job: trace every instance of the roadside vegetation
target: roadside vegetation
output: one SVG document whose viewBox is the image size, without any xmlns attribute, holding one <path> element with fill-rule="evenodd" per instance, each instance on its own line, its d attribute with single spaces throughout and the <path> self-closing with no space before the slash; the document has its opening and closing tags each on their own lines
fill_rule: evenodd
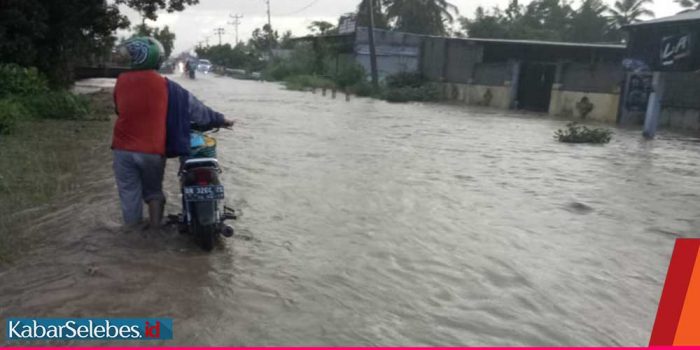
<svg viewBox="0 0 700 350">
<path fill-rule="evenodd" d="M 75 185 L 76 175 L 82 173 L 81 166 L 86 166 L 99 144 L 108 150 L 107 137 L 111 125 L 109 121 L 112 109 L 111 94 L 104 92 L 83 96 L 76 95 L 66 90 L 51 90 L 45 77 L 34 68 L 26 68 L 12 64 L 0 66 L 0 147 L 3 155 L 0 159 L 0 263 L 6 262 L 29 241 L 17 239 L 15 230 L 31 216 L 24 211 L 45 204 L 58 195 L 67 191 Z"/>
<path fill-rule="evenodd" d="M 604 128 L 592 128 L 573 122 L 568 124 L 566 129 L 560 129 L 556 131 L 554 136 L 555 140 L 565 143 L 583 143 L 602 144 L 606 144 L 611 141 L 613 133 L 612 131 Z"/>
<path fill-rule="evenodd" d="M 0 65 L 0 107 L 0 134 L 11 134 L 15 129 L 18 123 L 29 120 L 42 119 L 83 120 L 91 117 L 90 102 L 86 97 L 76 95 L 64 89 L 51 90 L 45 77 L 35 68 L 26 68 L 13 64 Z"/>
</svg>

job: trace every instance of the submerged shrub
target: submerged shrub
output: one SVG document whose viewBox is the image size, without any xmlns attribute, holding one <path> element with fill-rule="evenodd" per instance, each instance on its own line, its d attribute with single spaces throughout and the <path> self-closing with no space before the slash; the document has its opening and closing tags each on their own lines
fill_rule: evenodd
<svg viewBox="0 0 700 350">
<path fill-rule="evenodd" d="M 392 88 L 418 88 L 423 86 L 427 81 L 422 74 L 413 72 L 402 72 L 397 74 L 386 76 L 386 86 L 391 89 Z"/>
<path fill-rule="evenodd" d="M 377 93 L 373 87 L 370 83 L 363 79 L 363 80 L 355 84 L 349 88 L 349 91 L 354 94 L 361 97 L 371 97 L 376 95 Z"/>
<path fill-rule="evenodd" d="M 301 90 L 321 88 L 333 88 L 335 84 L 332 80 L 322 77 L 314 75 L 295 75 L 287 77 L 284 81 L 287 88 L 291 90 Z"/>
<path fill-rule="evenodd" d="M 570 143 L 583 143 L 606 144 L 611 141 L 613 132 L 607 129 L 599 128 L 592 129 L 574 122 L 567 124 L 567 129 L 565 130 L 560 129 L 556 131 L 554 136 L 559 142 Z"/>
<path fill-rule="evenodd" d="M 361 82 L 365 80 L 366 74 L 364 68 L 359 64 L 354 62 L 349 64 L 344 65 L 339 71 L 335 79 L 337 86 L 343 89 L 351 87 L 356 85 Z"/>
</svg>

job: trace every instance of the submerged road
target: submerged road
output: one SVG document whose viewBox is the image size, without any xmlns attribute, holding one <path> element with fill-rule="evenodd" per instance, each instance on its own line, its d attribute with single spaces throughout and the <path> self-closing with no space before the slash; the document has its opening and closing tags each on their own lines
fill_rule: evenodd
<svg viewBox="0 0 700 350">
<path fill-rule="evenodd" d="M 116 193 L 108 160 L 52 213 L 32 222 L 27 233 L 37 235 L 36 250 L 13 266 L 0 270 L 0 317 L 173 317 L 176 345 L 647 345 L 675 238 L 700 236 L 699 140 L 666 133 L 654 142 L 643 142 L 639 131 L 617 130 L 613 142 L 606 146 L 558 144 L 551 135 L 566 122 L 495 110 L 439 105 L 393 104 L 367 99 L 344 100 L 281 89 L 280 85 L 209 77 L 193 81 L 175 78 L 211 106 L 240 121 L 235 132 L 222 131 L 218 136 L 229 203 L 243 213 L 236 225 L 238 236 L 210 254 L 201 253 L 191 241 L 171 230 L 148 236 L 120 229 Z M 174 161 L 168 173 L 169 212 L 178 211 Z"/>
</svg>

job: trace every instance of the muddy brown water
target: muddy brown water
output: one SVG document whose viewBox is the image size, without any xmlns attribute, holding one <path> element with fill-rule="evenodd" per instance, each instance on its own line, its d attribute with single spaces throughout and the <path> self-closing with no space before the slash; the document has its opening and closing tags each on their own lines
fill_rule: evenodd
<svg viewBox="0 0 700 350">
<path fill-rule="evenodd" d="M 189 240 L 171 230 L 150 236 L 122 231 L 109 161 L 94 169 L 79 191 L 66 196 L 57 210 L 35 220 L 24 232 L 41 237 L 34 250 L 13 265 L 0 269 L 0 317 L 172 317 L 175 321 L 175 345 L 647 345 L 675 238 L 700 236 L 698 157 L 699 140 L 667 133 L 654 142 L 643 141 L 638 130 L 617 130 L 613 142 L 608 146 L 567 145 L 554 142 L 551 134 L 565 122 L 495 110 L 419 104 L 392 104 L 368 99 L 336 100 L 309 93 L 285 91 L 276 84 L 205 77 L 194 82 L 175 78 L 212 106 L 240 120 L 236 131 L 218 134 L 229 203 L 244 213 L 235 225 L 239 236 L 210 254 L 201 253 Z M 167 183 L 172 204 L 176 202 L 175 169 L 171 163 Z"/>
</svg>

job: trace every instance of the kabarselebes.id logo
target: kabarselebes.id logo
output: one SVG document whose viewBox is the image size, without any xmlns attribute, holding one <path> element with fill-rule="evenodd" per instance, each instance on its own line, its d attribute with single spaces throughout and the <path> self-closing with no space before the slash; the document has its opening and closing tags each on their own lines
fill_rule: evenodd
<svg viewBox="0 0 700 350">
<path fill-rule="evenodd" d="M 22 319 L 17 318 L 6 320 L 6 340 L 13 340 L 135 340 L 166 340 L 173 339 L 173 324 L 172 319 L 159 318 L 155 319 Z"/>
</svg>

